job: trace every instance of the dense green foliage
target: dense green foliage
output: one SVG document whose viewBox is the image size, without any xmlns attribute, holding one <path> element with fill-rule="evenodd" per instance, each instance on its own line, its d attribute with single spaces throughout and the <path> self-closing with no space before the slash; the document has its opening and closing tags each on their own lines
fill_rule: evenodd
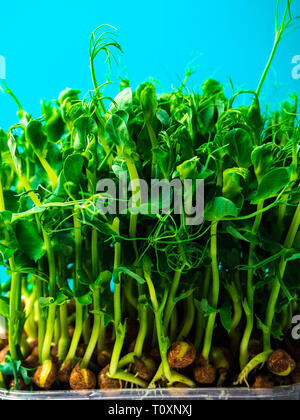
<svg viewBox="0 0 300 420">
<path fill-rule="evenodd" d="M 241 371 L 239 382 L 244 381 L 255 366 L 267 361 L 273 349 L 280 348 L 292 325 L 292 315 L 299 313 L 300 223 L 299 153 L 300 133 L 297 95 L 292 96 L 275 112 L 261 111 L 259 95 L 269 64 L 257 92 L 234 92 L 231 99 L 226 98 L 222 86 L 215 80 L 206 80 L 200 92 L 189 92 L 184 81 L 180 89 L 159 95 L 153 82 L 142 83 L 133 93 L 127 80 L 122 81 L 120 92 L 107 109 L 104 93 L 105 84 L 99 87 L 95 74 L 94 60 L 101 50 L 110 59 L 120 48 L 110 31 L 98 36 L 96 31 L 92 36 L 90 49 L 92 76 L 95 89 L 88 99 L 80 99 L 80 91 L 68 89 L 61 93 L 58 100 L 42 101 L 42 118 L 34 119 L 19 106 L 19 122 L 6 133 L 0 130 L 0 264 L 6 267 L 10 279 L 0 289 L 0 314 L 8 320 L 9 353 L 0 367 L 2 373 L 20 376 L 29 384 L 32 372 L 20 364 L 29 354 L 28 344 L 38 338 L 39 363 L 45 365 L 51 358 L 51 349 L 55 344 L 61 369 L 72 359 L 73 368 L 80 359 L 80 368 L 96 370 L 93 360 L 94 351 L 103 352 L 113 343 L 108 377 L 143 387 L 178 383 L 195 386 L 190 376 L 170 367 L 168 351 L 172 342 L 189 340 L 208 365 L 212 363 L 211 355 L 221 346 L 229 348 Z M 201 179 L 205 180 L 205 218 L 202 226 L 187 226 L 184 216 L 174 215 L 172 210 L 166 214 L 149 215 L 126 212 L 115 217 L 99 212 L 96 205 L 101 194 L 97 193 L 97 181 L 106 178 L 119 182 L 120 171 L 127 171 L 128 182 L 133 181 L 135 195 L 139 193 L 138 179 Z M 154 379 L 147 381 L 130 371 L 136 357 L 142 359 L 145 341 L 153 349 L 158 347 L 161 361 Z M 140 321 L 135 345 L 128 351 L 128 333 L 135 319 Z M 261 352 L 254 361 L 249 359 L 254 338 Z M 290 2 L 283 22 L 276 37 L 276 44 L 287 26 Z M 249 105 L 236 106 L 236 101 L 242 96 Z M 78 357 L 78 348 L 83 342 L 86 350 Z M 74 315 L 67 311 L 71 301 L 75 306 Z M 69 328 L 72 324 L 75 329 L 70 337 Z"/>
</svg>

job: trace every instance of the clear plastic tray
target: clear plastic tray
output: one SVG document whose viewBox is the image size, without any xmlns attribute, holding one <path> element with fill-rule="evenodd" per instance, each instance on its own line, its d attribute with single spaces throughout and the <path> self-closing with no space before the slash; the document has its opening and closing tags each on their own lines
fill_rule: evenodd
<svg viewBox="0 0 300 420">
<path fill-rule="evenodd" d="M 258 390 L 243 388 L 229 388 L 225 389 L 219 388 L 183 389 L 170 389 L 140 390 L 134 389 L 130 390 L 112 391 L 101 391 L 97 390 L 93 391 L 53 391 L 31 392 L 5 391 L 0 389 L 0 399 L 5 400 L 105 400 L 159 400 L 163 400 L 167 401 L 176 400 L 250 400 L 256 399 L 261 400 L 300 400 L 300 384 L 295 386 L 282 387 L 271 389 L 262 389 Z"/>
</svg>

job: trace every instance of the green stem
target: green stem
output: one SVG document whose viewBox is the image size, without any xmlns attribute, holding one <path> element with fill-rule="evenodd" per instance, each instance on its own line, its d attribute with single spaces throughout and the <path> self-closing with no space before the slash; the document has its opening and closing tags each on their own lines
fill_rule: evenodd
<svg viewBox="0 0 300 420">
<path fill-rule="evenodd" d="M 54 192 L 58 185 L 58 177 L 56 173 L 53 169 L 49 164 L 48 162 L 44 157 L 40 151 L 35 150 L 35 152 L 40 162 L 48 176 Z"/>
<path fill-rule="evenodd" d="M 170 321 L 173 311 L 176 305 L 176 304 L 175 300 L 180 281 L 182 273 L 182 271 L 180 270 L 176 270 L 178 271 L 175 271 L 173 280 L 166 307 L 164 319 L 164 334 L 167 335 Z"/>
<path fill-rule="evenodd" d="M 193 294 L 191 294 L 187 299 L 186 304 L 187 308 L 186 309 L 185 321 L 181 331 L 178 337 L 178 341 L 182 341 L 182 340 L 187 338 L 189 335 L 194 323 L 195 315 L 195 311 Z"/>
<path fill-rule="evenodd" d="M 106 330 L 104 320 L 104 315 L 101 315 L 100 318 L 100 328 L 99 332 L 97 349 L 100 351 L 101 351 L 105 350 L 106 338 Z"/>
<path fill-rule="evenodd" d="M 147 121 L 146 124 L 149 136 L 151 141 L 152 149 L 152 178 L 156 177 L 155 176 L 155 168 L 157 163 L 157 159 L 155 154 L 154 151 L 157 147 L 158 149 L 158 141 L 154 130 L 152 126 L 151 122 Z"/>
<path fill-rule="evenodd" d="M 15 335 L 15 330 L 16 326 L 18 323 L 18 314 L 20 313 L 21 305 L 21 296 L 20 292 L 21 274 L 12 272 L 12 276 L 10 296 L 9 324 L 9 345 L 11 356 L 14 361 L 22 360 L 22 357 L 20 349 L 20 343 L 21 337 Z M 11 266 L 12 270 L 15 270 L 13 259 L 11 259 Z"/>
<path fill-rule="evenodd" d="M 34 306 L 36 301 L 37 295 L 36 287 L 34 285 L 33 290 L 31 296 L 30 296 L 25 309 L 26 319 L 25 326 L 24 324 L 24 329 L 30 339 L 36 339 L 38 336 L 37 328 L 35 323 L 35 319 Z"/>
<path fill-rule="evenodd" d="M 55 323 L 56 309 L 56 304 L 54 303 L 49 306 L 48 318 L 42 353 L 42 364 L 46 361 L 51 359 L 50 355 L 53 336 L 54 334 Z M 54 253 L 52 245 L 49 237 L 42 228 L 46 250 L 47 248 L 47 253 L 49 268 L 49 297 L 55 301 L 56 297 L 56 266 Z"/>
<path fill-rule="evenodd" d="M 272 354 L 272 349 L 271 351 L 267 351 L 262 353 L 258 355 L 249 362 L 244 368 L 240 374 L 236 383 L 234 384 L 236 385 L 246 383 L 249 387 L 247 380 L 248 377 L 251 372 L 257 367 L 267 362 L 271 354 Z"/>
<path fill-rule="evenodd" d="M 253 282 L 254 270 L 250 268 L 247 272 L 247 302 L 249 311 L 246 315 L 247 320 L 246 325 L 240 347 L 240 366 L 242 370 L 248 362 L 249 358 L 249 343 L 252 333 L 254 325 L 254 301 L 255 291 L 253 286 Z M 261 200 L 257 206 L 257 212 L 259 212 L 256 216 L 253 226 L 252 231 L 255 234 L 257 234 L 262 220 L 262 211 L 264 207 L 264 200 Z M 254 265 L 255 253 L 255 244 L 251 243 L 250 246 L 248 264 L 250 266 Z"/>
<path fill-rule="evenodd" d="M 67 305 L 66 303 L 62 304 L 59 309 L 60 313 L 61 333 L 60 339 L 58 345 L 58 360 L 61 361 L 65 359 L 67 352 L 68 347 L 70 343 L 70 339 L 68 329 L 68 318 Z"/>
<path fill-rule="evenodd" d="M 94 316 L 94 322 L 92 331 L 88 346 L 83 359 L 81 363 L 81 368 L 87 368 L 90 362 L 92 356 L 97 345 L 100 333 L 101 327 L 101 315 L 99 314 L 100 308 L 100 288 L 95 286 L 93 298 L 94 300 L 93 304 L 95 313 Z M 98 249 L 98 232 L 93 228 L 92 235 L 92 269 L 94 281 L 97 279 L 98 273 L 98 260 L 99 256 Z"/>
<path fill-rule="evenodd" d="M 217 236 L 218 222 L 212 222 L 211 227 L 211 255 L 212 263 L 211 261 L 213 283 L 212 284 L 212 307 L 217 310 L 219 298 L 220 281 L 219 276 L 219 271 L 217 253 Z M 202 354 L 205 360 L 209 363 L 209 359 L 212 343 L 213 334 L 215 323 L 216 317 L 216 313 L 209 314 L 209 316 L 205 334 L 204 344 Z"/>
<path fill-rule="evenodd" d="M 74 290 L 75 302 L 76 311 L 75 328 L 70 348 L 66 357 L 63 365 L 69 360 L 73 360 L 76 354 L 78 344 L 80 340 L 82 334 L 83 326 L 83 306 L 79 302 L 77 298 L 77 294 L 79 285 L 78 273 L 82 266 L 82 232 L 81 223 L 79 219 L 79 210 L 76 210 L 73 217 L 74 221 L 75 247 L 75 264 L 74 287 L 73 285 Z"/>
<path fill-rule="evenodd" d="M 204 313 L 199 309 L 201 308 L 197 308 L 197 312 L 196 331 L 195 342 L 194 344 L 197 351 L 199 351 L 203 338 L 205 330 L 205 320 Z M 207 267 L 205 271 L 205 276 L 203 284 L 203 288 L 202 297 L 203 299 L 207 299 L 209 291 L 209 289 L 211 278 L 211 267 Z"/>
<path fill-rule="evenodd" d="M 54 335 L 54 344 L 58 346 L 58 344 L 60 337 L 61 333 L 60 324 L 60 313 L 58 312 L 56 316 L 55 324 Z"/>
<path fill-rule="evenodd" d="M 117 371 L 120 358 L 124 342 L 126 330 L 125 326 L 122 325 L 122 320 L 121 297 L 121 275 L 119 272 L 118 276 L 118 280 L 115 284 L 114 291 L 114 320 L 116 340 L 112 354 L 109 373 L 112 378 Z M 114 246 L 114 270 L 120 266 L 121 258 L 121 242 L 116 242 Z M 120 223 L 119 219 L 115 217 L 112 227 L 118 236 L 120 232 L 119 227 Z"/>
<path fill-rule="evenodd" d="M 124 371 L 117 371 L 113 376 L 114 379 L 117 379 L 121 381 L 128 382 L 132 383 L 142 388 L 147 388 L 148 386 L 147 382 L 144 381 L 138 377 L 134 376 L 134 375 Z"/>
<path fill-rule="evenodd" d="M 266 315 L 265 324 L 269 330 L 264 332 L 264 350 L 267 351 L 271 349 L 271 331 L 273 322 L 275 315 L 275 310 L 281 287 L 281 280 L 283 280 L 287 264 L 287 261 L 285 260 L 285 256 L 283 256 L 280 261 L 278 271 L 275 279 L 273 284 L 271 293 L 267 307 Z M 292 221 L 285 241 L 284 246 L 287 251 L 293 247 L 293 244 L 300 226 L 300 204 L 299 204 L 295 213 L 294 217 Z"/>
<path fill-rule="evenodd" d="M 275 56 L 276 51 L 281 39 L 281 33 L 280 36 L 277 32 L 276 35 L 273 47 L 271 53 L 270 57 L 267 64 L 260 81 L 256 92 L 257 96 L 259 96 L 262 88 L 265 81 L 270 68 L 272 63 Z"/>
<path fill-rule="evenodd" d="M 20 341 L 21 337 L 15 335 L 15 327 L 18 321 L 18 315 L 21 309 L 21 275 L 18 273 L 16 273 L 16 269 L 14 255 L 9 259 L 9 263 L 11 271 L 11 284 L 9 306 L 9 345 L 12 359 L 17 361 L 22 359 L 20 348 Z M 0 174 L 0 211 L 5 211 L 5 206 L 1 173 Z M 9 243 L 9 235 L 5 228 L 5 240 Z"/>
<path fill-rule="evenodd" d="M 174 341 L 177 333 L 178 321 L 178 312 L 176 306 L 175 306 L 172 313 L 170 321 L 170 324 L 169 335 L 172 342 Z"/>
<path fill-rule="evenodd" d="M 90 340 L 86 351 L 83 359 L 81 363 L 81 368 L 83 369 L 87 368 L 90 362 L 92 356 L 96 347 L 99 335 L 99 333 L 101 325 L 101 316 L 96 313 L 95 312 L 94 318 L 94 323 L 92 332 Z M 94 294 L 94 312 L 99 311 L 100 309 L 100 289 L 96 287 Z"/>
<path fill-rule="evenodd" d="M 143 353 L 144 343 L 146 338 L 148 327 L 148 308 L 144 305 L 140 304 L 139 307 L 139 320 L 140 324 L 139 331 L 137 338 L 136 343 L 134 350 L 134 352 L 139 359 L 142 355 Z"/>
<path fill-rule="evenodd" d="M 162 361 L 162 372 L 165 377 L 170 383 L 171 379 L 171 370 L 168 361 L 167 355 L 168 347 L 166 346 L 167 340 L 163 330 L 162 315 L 163 307 L 160 308 L 158 302 L 154 285 L 150 276 L 148 273 L 144 272 L 144 274 L 147 284 L 155 316 L 155 322 L 158 342 Z"/>
<path fill-rule="evenodd" d="M 83 323 L 82 335 L 84 344 L 87 345 L 88 345 L 90 338 L 91 333 L 90 328 L 90 323 L 89 312 L 88 307 L 84 307 L 83 310 L 83 317 L 85 320 Z"/>
</svg>

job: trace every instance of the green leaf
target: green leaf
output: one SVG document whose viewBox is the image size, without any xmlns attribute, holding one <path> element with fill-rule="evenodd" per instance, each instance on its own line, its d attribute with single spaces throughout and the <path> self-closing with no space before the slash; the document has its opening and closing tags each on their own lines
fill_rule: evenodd
<svg viewBox="0 0 300 420">
<path fill-rule="evenodd" d="M 82 92 L 79 90 L 75 90 L 70 88 L 66 88 L 65 90 L 61 92 L 58 99 L 60 104 L 64 104 L 62 103 L 67 99 L 78 100 L 78 95 Z"/>
<path fill-rule="evenodd" d="M 3 265 L 5 261 L 12 257 L 17 250 L 17 247 L 16 247 L 12 245 L 10 246 L 3 244 L 0 243 L 0 264 Z"/>
<path fill-rule="evenodd" d="M 64 163 L 64 166 L 63 171 L 66 182 L 71 182 L 74 184 L 78 185 L 82 182 L 83 176 L 84 158 L 82 155 L 78 154 L 74 153 L 76 154 L 69 155 L 66 159 Z"/>
<path fill-rule="evenodd" d="M 4 297 L 0 297 L 0 316 L 4 317 L 5 318 L 9 318 L 9 312 L 10 314 L 9 305 L 9 299 L 8 299 Z"/>
<path fill-rule="evenodd" d="M 36 370 L 37 369 L 29 369 L 25 368 L 22 366 L 20 366 L 19 372 L 21 376 L 24 381 L 25 385 L 29 385 L 32 383 L 34 374 Z"/>
<path fill-rule="evenodd" d="M 252 266 L 246 265 L 241 265 L 237 267 L 240 270 L 250 270 L 248 269 L 256 270 L 264 267 L 274 261 L 275 261 L 285 255 L 286 251 L 287 250 L 283 249 L 282 250 L 272 256 L 261 261 L 256 264 L 250 265 Z"/>
<path fill-rule="evenodd" d="M 174 299 L 174 303 L 178 303 L 178 302 L 187 298 L 193 294 L 194 290 L 195 289 L 193 289 L 185 291 L 178 296 L 177 295 Z"/>
<path fill-rule="evenodd" d="M 45 254 L 44 242 L 42 238 L 39 233 L 37 226 L 34 222 L 20 220 L 16 222 L 15 227 L 15 234 L 21 250 L 30 258 L 36 262 Z"/>
<path fill-rule="evenodd" d="M 116 232 L 113 230 L 109 224 L 102 221 L 96 218 L 92 219 L 94 220 L 87 220 L 85 219 L 81 221 L 83 223 L 82 224 L 93 227 L 95 229 L 99 232 L 106 236 L 107 238 L 116 236 Z"/>
<path fill-rule="evenodd" d="M 226 331 L 229 333 L 231 329 L 232 311 L 232 305 L 226 302 L 221 306 L 220 313 L 221 322 Z"/>
<path fill-rule="evenodd" d="M 169 115 L 166 111 L 162 109 L 158 109 L 156 113 L 156 116 L 157 118 L 165 129 L 169 127 L 170 123 L 170 119 Z"/>
<path fill-rule="evenodd" d="M 216 221 L 225 219 L 227 217 L 237 217 L 238 215 L 238 209 L 235 204 L 231 201 L 223 197 L 217 197 L 211 201 L 208 205 L 205 210 L 205 219 L 209 221 Z"/>
<path fill-rule="evenodd" d="M 300 260 L 300 254 L 299 250 L 290 250 L 286 253 L 285 258 L 285 259 L 287 262 L 291 261 Z"/>
<path fill-rule="evenodd" d="M 200 160 L 196 157 L 184 162 L 176 168 L 176 169 L 180 176 L 180 178 L 183 182 L 186 179 L 193 179 L 200 178 L 198 175 L 198 171 L 197 166 L 199 161 Z"/>
<path fill-rule="evenodd" d="M 193 147 L 193 142 L 190 134 L 187 128 L 183 127 L 179 130 L 178 135 L 178 141 L 181 147 L 181 153 L 183 161 L 186 161 L 192 159 L 195 155 Z"/>
<path fill-rule="evenodd" d="M 280 324 L 275 320 L 274 320 L 272 325 L 271 332 L 272 335 L 275 340 L 282 341 L 284 334 L 283 330 L 282 329 Z"/>
<path fill-rule="evenodd" d="M 288 168 L 276 168 L 266 174 L 262 179 L 259 185 L 256 195 L 252 199 L 251 203 L 254 204 L 258 203 L 261 200 L 265 200 L 272 197 L 288 185 L 290 181 L 290 172 Z"/>
<path fill-rule="evenodd" d="M 8 145 L 12 158 L 12 160 L 16 170 L 19 175 L 24 173 L 25 169 L 25 162 L 23 161 L 18 149 L 17 137 L 10 133 L 10 135 L 8 141 Z"/>
<path fill-rule="evenodd" d="M 267 143 L 263 145 L 255 148 L 252 153 L 251 156 L 251 160 L 253 164 L 256 176 L 259 182 L 260 182 L 264 175 L 266 175 L 270 170 L 273 164 L 274 160 L 274 152 L 276 147 L 277 146 L 272 143 Z"/>
<path fill-rule="evenodd" d="M 224 142 L 228 145 L 228 150 L 229 154 L 232 158 L 240 167 L 245 168 L 249 168 L 251 165 L 251 155 L 253 147 L 252 139 L 250 135 L 246 130 L 239 128 L 230 131 L 226 134 Z"/>
<path fill-rule="evenodd" d="M 140 99 L 145 121 L 151 123 L 157 111 L 156 89 L 154 84 L 148 83 L 142 91 L 140 95 Z"/>
<path fill-rule="evenodd" d="M 76 297 L 76 300 L 83 306 L 89 305 L 92 304 L 93 300 L 93 296 L 92 292 L 88 292 L 88 293 L 82 295 L 78 297 Z"/>
<path fill-rule="evenodd" d="M 219 313 L 219 310 L 216 309 L 209 305 L 208 300 L 206 299 L 202 299 L 200 303 L 200 308 L 202 312 L 203 312 L 205 316 L 209 316 L 211 314 L 215 314 Z"/>
<path fill-rule="evenodd" d="M 96 121 L 92 118 L 86 116 L 82 116 L 80 117 L 74 121 L 73 125 L 73 129 L 75 134 L 74 147 L 75 151 L 83 151 L 86 149 L 88 141 L 88 136 L 96 136 L 98 131 L 98 129 Z"/>
<path fill-rule="evenodd" d="M 48 140 L 46 134 L 44 133 L 42 123 L 36 120 L 31 120 L 25 129 L 25 135 L 26 139 L 32 146 L 36 151 L 41 153 L 44 155 Z"/>
<path fill-rule="evenodd" d="M 241 232 L 236 229 L 233 225 L 230 225 L 226 226 L 226 232 L 228 233 L 235 238 L 240 240 L 255 244 L 255 245 L 259 245 L 262 243 L 258 240 L 260 239 L 251 231 L 248 231 L 244 230 Z"/>
<path fill-rule="evenodd" d="M 246 171 L 245 169 L 243 173 L 243 170 L 239 168 L 232 168 L 225 170 L 223 173 L 223 185 L 222 192 L 224 197 L 232 201 L 233 201 L 240 195 L 242 191 L 241 180 L 242 178 L 246 178 Z"/>
<path fill-rule="evenodd" d="M 53 304 L 54 304 L 55 301 L 54 298 L 50 297 L 41 297 L 38 302 L 40 307 L 43 309 L 44 308 L 46 308 Z"/>
<path fill-rule="evenodd" d="M 80 269 L 76 271 L 76 275 L 80 284 L 84 285 L 88 285 L 92 284 L 92 282 L 90 278 L 88 276 L 84 270 Z"/>
<path fill-rule="evenodd" d="M 107 122 L 105 129 L 105 136 L 108 142 L 120 147 L 124 155 L 131 156 L 135 152 L 136 148 L 134 141 L 130 138 L 128 130 L 125 121 L 121 117 L 114 113 Z"/>
<path fill-rule="evenodd" d="M 46 209 L 46 208 L 42 206 L 38 206 L 23 212 L 15 213 L 14 212 L 12 221 L 15 223 L 17 220 L 26 218 L 27 217 L 37 214 L 39 214 L 43 213 Z"/>
<path fill-rule="evenodd" d="M 131 88 L 127 88 L 123 90 L 115 97 L 114 102 L 111 106 L 109 111 L 110 113 L 114 113 L 121 110 L 122 111 L 128 112 L 131 110 L 132 106 L 133 97 Z"/>
<path fill-rule="evenodd" d="M 277 276 L 279 280 L 281 287 L 282 290 L 284 294 L 287 298 L 289 303 L 293 302 L 295 299 L 295 297 L 291 294 L 282 277 L 281 277 L 279 268 L 277 267 Z M 276 265 L 278 266 L 278 264 Z"/>
<path fill-rule="evenodd" d="M 96 280 L 95 283 L 96 286 L 100 287 L 104 287 L 108 284 L 109 284 L 112 279 L 113 276 L 111 272 L 107 270 L 105 271 L 100 273 L 100 274 Z"/>
<path fill-rule="evenodd" d="M 249 108 L 247 115 L 247 119 L 252 128 L 255 132 L 256 133 L 256 137 L 259 138 L 264 126 L 264 122 L 261 113 L 259 100 L 257 96 L 256 95 L 253 101 L 253 102 Z"/>
<path fill-rule="evenodd" d="M 118 267 L 118 268 L 114 270 L 113 274 L 114 282 L 117 283 L 118 283 L 119 274 L 122 273 L 123 273 L 136 280 L 139 284 L 144 284 L 146 280 L 132 271 L 125 267 Z"/>
<path fill-rule="evenodd" d="M 48 139 L 52 142 L 58 142 L 62 137 L 64 135 L 65 127 L 64 123 L 62 118 L 60 109 L 56 107 L 51 107 L 51 114 L 46 117 L 45 129 Z"/>
<path fill-rule="evenodd" d="M 65 288 L 61 288 L 59 292 L 56 300 L 56 304 L 59 306 L 64 304 L 67 301 L 72 299 L 73 298 L 73 294 L 72 293 L 69 289 Z"/>
<path fill-rule="evenodd" d="M 258 316 L 256 316 L 257 322 L 257 327 L 262 331 L 263 331 L 264 334 L 269 334 L 270 332 L 270 328 L 262 322 Z"/>
</svg>

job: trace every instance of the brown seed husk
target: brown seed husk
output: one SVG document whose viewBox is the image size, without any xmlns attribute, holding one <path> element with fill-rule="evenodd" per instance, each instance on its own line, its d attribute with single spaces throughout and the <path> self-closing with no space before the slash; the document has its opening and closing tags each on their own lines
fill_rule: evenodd
<svg viewBox="0 0 300 420">
<path fill-rule="evenodd" d="M 45 379 L 42 383 L 42 379 L 41 376 L 43 369 L 43 365 L 40 365 L 37 369 L 34 375 L 34 382 L 39 388 L 49 390 L 55 381 L 57 376 L 57 368 L 55 363 L 51 360 L 52 361 L 48 361 L 45 363 L 49 363 L 50 369 L 47 375 L 46 381 Z"/>
<path fill-rule="evenodd" d="M 51 351 L 50 355 L 51 353 L 51 357 L 54 363 L 58 364 L 58 345 L 56 345 L 52 347 Z"/>
<path fill-rule="evenodd" d="M 151 357 L 158 363 L 162 362 L 161 361 L 161 356 L 160 352 L 159 347 L 157 347 L 153 349 L 149 352 L 150 357 Z"/>
<path fill-rule="evenodd" d="M 253 386 L 254 389 L 270 389 L 274 387 L 274 383 L 272 379 L 269 375 L 258 375 L 256 378 L 254 383 Z"/>
<path fill-rule="evenodd" d="M 68 360 L 64 365 L 62 368 L 62 365 L 58 371 L 57 378 L 57 382 L 61 384 L 68 384 L 70 379 L 70 375 L 72 370 L 72 360 Z"/>
<path fill-rule="evenodd" d="M 102 369 L 104 369 L 110 362 L 111 357 L 112 353 L 112 349 L 105 349 L 107 350 L 100 351 L 98 352 L 97 357 L 97 365 Z"/>
<path fill-rule="evenodd" d="M 68 333 L 71 340 L 73 337 L 74 331 L 75 329 L 73 325 L 69 325 L 68 328 Z"/>
<path fill-rule="evenodd" d="M 76 353 L 76 357 L 82 359 L 84 357 L 87 347 L 87 345 L 83 344 L 79 344 L 77 347 Z"/>
<path fill-rule="evenodd" d="M 122 381 L 115 379 L 110 378 L 107 376 L 107 372 L 108 372 L 110 366 L 108 365 L 99 373 L 98 378 L 98 384 L 100 389 L 103 390 L 113 390 L 122 389 L 123 386 Z"/>
<path fill-rule="evenodd" d="M 9 385 L 9 389 L 11 390 L 26 391 L 28 388 L 25 383 L 23 379 L 22 378 L 18 378 L 18 387 L 16 390 L 16 382 L 14 378 L 10 381 Z"/>
<path fill-rule="evenodd" d="M 74 300 L 72 300 L 68 302 L 67 305 L 68 316 L 70 316 L 74 314 L 76 310 L 76 305 Z"/>
<path fill-rule="evenodd" d="M 38 347 L 35 347 L 32 351 L 31 355 L 33 356 L 37 356 L 38 358 L 39 354 L 39 350 Z"/>
<path fill-rule="evenodd" d="M 8 346 L 8 340 L 6 339 L 0 339 L 0 351 L 1 351 L 6 347 Z"/>
<path fill-rule="evenodd" d="M 270 372 L 276 375 L 283 376 L 287 376 L 291 374 L 296 368 L 296 363 L 288 353 L 281 349 L 279 349 L 271 354 L 268 361 L 268 368 Z"/>
<path fill-rule="evenodd" d="M 193 364 L 196 358 L 196 352 L 195 348 L 192 344 L 183 342 L 176 341 L 178 342 L 174 342 L 168 352 L 168 361 L 170 366 L 175 369 L 184 369 Z M 184 347 L 188 346 L 182 355 L 182 349 L 184 345 Z"/>
<path fill-rule="evenodd" d="M 134 357 L 135 362 L 133 368 L 135 374 L 141 379 L 147 382 L 149 382 L 155 375 L 157 368 L 157 366 L 155 362 L 152 358 L 144 356 L 140 357 L 142 358 Z"/>
<path fill-rule="evenodd" d="M 216 371 L 215 367 L 207 363 L 203 356 L 201 354 L 198 359 L 194 368 L 194 377 L 196 381 L 200 384 L 204 384 L 208 385 L 214 383 L 216 379 Z"/>
<path fill-rule="evenodd" d="M 31 354 L 33 350 L 33 349 L 37 347 L 38 345 L 38 339 L 35 339 L 28 342 L 28 343 Z"/>
<path fill-rule="evenodd" d="M 0 363 L 3 363 L 9 350 L 9 346 L 7 346 L 3 348 L 0 352 Z"/>
<path fill-rule="evenodd" d="M 34 369 L 38 367 L 39 365 L 39 357 L 35 355 L 31 354 L 24 360 L 22 364 L 23 366 L 24 367 L 28 369 Z"/>
<path fill-rule="evenodd" d="M 70 382 L 69 380 L 70 387 L 74 390 L 88 390 L 95 389 L 96 387 L 97 382 L 96 377 L 94 373 L 88 369 L 81 369 L 80 366 L 80 362 L 79 362 L 72 371 L 70 377 Z"/>
<path fill-rule="evenodd" d="M 139 331 L 139 323 L 138 321 L 128 320 L 126 326 L 126 333 L 124 342 L 124 346 L 128 348 L 131 343 L 136 339 Z"/>
</svg>

